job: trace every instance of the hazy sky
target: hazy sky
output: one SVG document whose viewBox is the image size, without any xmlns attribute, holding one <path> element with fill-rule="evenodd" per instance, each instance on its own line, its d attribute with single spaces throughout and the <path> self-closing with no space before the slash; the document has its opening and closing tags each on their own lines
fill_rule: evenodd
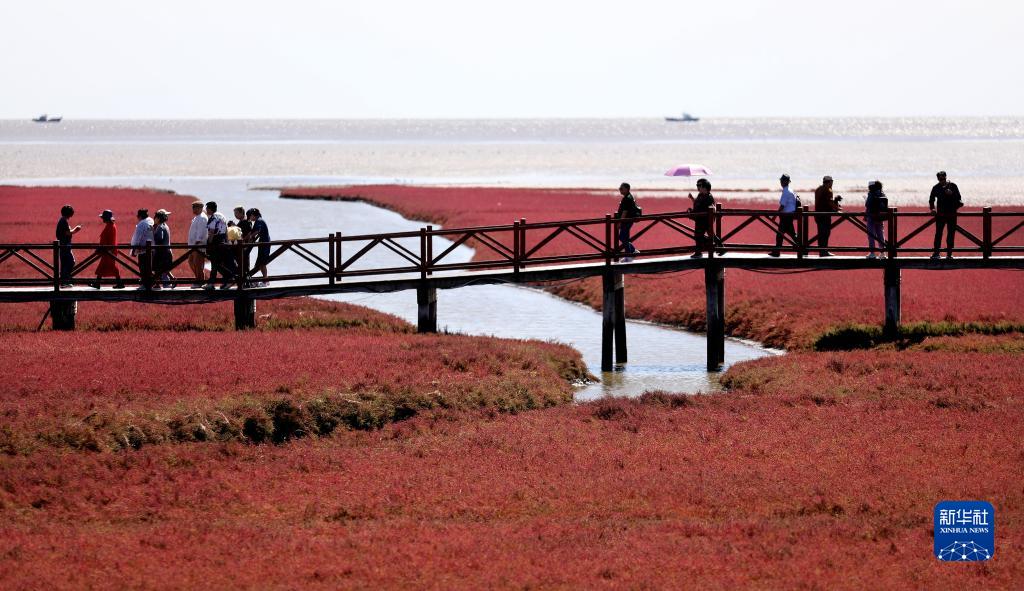
<svg viewBox="0 0 1024 591">
<path fill-rule="evenodd" d="M 0 0 L 0 118 L 26 118 L 45 111 L 76 118 L 214 117 L 571 117 L 660 116 L 686 110 L 702 116 L 817 115 L 1024 115 L 1024 77 L 1022 73 L 1024 2 L 984 0 L 877 1 L 831 2 L 826 0 L 592 1 L 526 0 L 493 3 L 486 0 L 276 0 L 144 0 Z"/>
</svg>

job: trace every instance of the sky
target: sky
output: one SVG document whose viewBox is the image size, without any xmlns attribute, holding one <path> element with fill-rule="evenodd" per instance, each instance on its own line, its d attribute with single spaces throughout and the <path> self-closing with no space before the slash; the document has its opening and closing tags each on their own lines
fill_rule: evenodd
<svg viewBox="0 0 1024 591">
<path fill-rule="evenodd" d="M 24 119 L 44 112 L 76 118 L 381 118 L 656 117 L 687 111 L 700 116 L 973 116 L 1024 115 L 1023 35 L 1024 3 L 1016 0 L 861 0 L 852 3 L 823 0 L 614 1 L 358 0 L 174 0 L 118 1 L 1 0 L 0 13 L 0 118 Z"/>
</svg>

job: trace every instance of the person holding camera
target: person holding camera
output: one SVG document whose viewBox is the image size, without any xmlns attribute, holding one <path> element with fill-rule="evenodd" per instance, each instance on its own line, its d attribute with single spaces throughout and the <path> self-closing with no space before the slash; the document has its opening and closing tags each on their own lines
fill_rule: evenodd
<svg viewBox="0 0 1024 591">
<path fill-rule="evenodd" d="M 841 210 L 840 204 L 842 197 L 838 195 L 833 196 L 833 180 L 831 176 L 824 176 L 822 183 L 815 191 L 815 212 L 837 212 Z M 817 238 L 819 247 L 824 249 L 818 252 L 820 257 L 834 256 L 828 250 L 832 224 L 832 215 L 814 215 L 817 228 Z"/>
<path fill-rule="evenodd" d="M 947 181 L 946 171 L 938 171 L 937 176 L 938 183 L 932 188 L 929 199 L 929 209 L 935 216 L 935 225 L 936 229 L 934 239 L 932 259 L 938 259 L 943 229 L 947 229 L 946 246 L 946 259 L 954 258 L 952 254 L 957 226 L 957 210 L 964 205 L 957 184 Z"/>
</svg>

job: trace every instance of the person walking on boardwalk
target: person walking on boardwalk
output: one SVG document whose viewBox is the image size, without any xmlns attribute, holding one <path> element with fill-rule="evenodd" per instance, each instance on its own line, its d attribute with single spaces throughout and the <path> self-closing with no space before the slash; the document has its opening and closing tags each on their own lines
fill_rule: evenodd
<svg viewBox="0 0 1024 591">
<path fill-rule="evenodd" d="M 815 212 L 819 212 L 814 217 L 817 228 L 817 241 L 820 248 L 819 257 L 833 256 L 828 250 L 832 224 L 832 215 L 822 215 L 822 212 L 837 212 L 841 210 L 840 202 L 841 196 L 833 196 L 833 180 L 831 176 L 823 176 L 822 185 L 815 190 Z"/>
<path fill-rule="evenodd" d="M 148 210 L 144 208 L 137 211 L 137 216 L 138 222 L 136 226 L 130 242 L 131 250 L 130 255 L 138 258 L 141 278 L 147 278 L 151 267 L 151 262 L 147 256 L 146 245 L 153 242 L 153 229 L 154 223 L 153 219 L 149 217 Z M 138 289 L 145 289 L 146 285 L 142 284 Z"/>
<path fill-rule="evenodd" d="M 929 209 L 935 216 L 935 232 L 932 259 L 938 259 L 943 231 L 946 228 L 946 259 L 953 258 L 952 252 L 954 247 L 955 234 L 957 229 L 957 210 L 963 206 L 962 197 L 956 184 L 947 181 L 946 171 L 938 171 L 937 176 L 938 183 L 932 188 L 929 199 Z"/>
<path fill-rule="evenodd" d="M 76 261 L 71 247 L 73 235 L 81 230 L 81 225 L 70 227 L 70 219 L 75 215 L 75 210 L 69 203 L 61 207 L 61 217 L 58 222 L 56 228 L 56 238 L 59 244 L 59 248 L 60 282 L 62 287 L 72 287 L 71 278 Z"/>
<path fill-rule="evenodd" d="M 693 203 L 689 211 L 697 215 L 693 218 L 695 227 L 694 232 L 695 252 L 690 258 L 699 258 L 703 257 L 703 251 L 713 240 L 721 244 L 711 227 L 708 212 L 714 209 L 715 201 L 711 191 L 711 184 L 706 178 L 701 178 L 697 182 L 698 195 L 695 199 L 690 193 L 688 197 Z"/>
<path fill-rule="evenodd" d="M 227 240 L 227 221 L 223 215 L 217 211 L 217 203 L 213 201 L 208 201 L 205 208 L 208 219 L 207 228 L 207 255 L 211 262 L 211 269 L 208 283 L 203 287 L 208 290 L 214 289 L 218 273 L 222 275 L 226 287 L 234 276 L 229 274 L 229 270 L 225 265 L 225 257 L 228 256 L 226 244 Z"/>
<path fill-rule="evenodd" d="M 99 216 L 104 223 L 104 227 L 99 237 L 99 243 L 101 247 L 99 251 L 99 263 L 96 269 L 96 279 L 89 285 L 98 290 L 101 286 L 100 280 L 104 277 L 116 277 L 115 289 L 121 289 L 125 287 L 120 275 L 116 262 L 117 231 L 112 210 L 104 210 Z"/>
<path fill-rule="evenodd" d="M 259 270 L 262 275 L 262 281 L 256 284 L 257 287 L 265 287 L 269 286 L 267 279 L 267 263 L 269 259 L 271 247 L 268 243 L 271 241 L 268 227 L 261 214 L 260 210 L 256 208 L 250 208 L 246 213 L 246 217 L 253 227 L 247 241 L 254 243 L 259 243 L 257 257 L 249 274 L 251 278 Z"/>
<path fill-rule="evenodd" d="M 880 181 L 876 180 L 869 183 L 867 196 L 865 202 L 865 218 L 867 229 L 869 253 L 866 257 L 870 259 L 885 258 L 884 252 L 885 246 L 883 222 L 882 218 L 884 213 L 888 208 L 887 198 L 883 190 L 883 185 Z M 878 255 L 874 254 L 876 241 L 878 245 Z"/>
<path fill-rule="evenodd" d="M 631 187 L 629 183 L 624 182 L 619 186 L 619 191 L 622 196 L 615 218 L 622 220 L 619 224 L 619 231 L 618 235 L 619 241 L 623 244 L 626 255 L 621 262 L 631 262 L 635 254 L 639 252 L 630 240 L 630 233 L 634 222 L 632 220 L 642 214 L 642 210 L 638 205 L 635 198 L 631 193 Z"/>
<path fill-rule="evenodd" d="M 187 244 L 193 249 L 189 255 L 189 264 L 194 276 L 193 289 L 201 288 L 205 280 L 205 249 L 200 247 L 207 244 L 208 234 L 207 226 L 208 218 L 203 210 L 204 205 L 200 200 L 191 204 L 193 217 L 189 230 Z"/>
<path fill-rule="evenodd" d="M 798 205 L 796 196 L 789 188 L 791 180 L 788 174 L 783 174 L 780 178 L 780 184 L 782 188 L 779 203 L 779 207 L 778 226 L 776 234 L 776 242 L 775 249 L 769 253 L 769 256 L 775 257 L 779 257 L 785 234 L 790 235 L 795 242 L 797 239 L 794 227 L 794 218 Z"/>
<path fill-rule="evenodd" d="M 155 215 L 156 225 L 153 232 L 154 240 L 154 275 L 159 278 L 160 283 L 154 286 L 155 289 L 164 288 L 173 288 L 171 269 L 173 261 L 173 254 L 170 247 L 171 239 L 170 230 L 167 221 L 171 212 L 159 208 Z"/>
</svg>

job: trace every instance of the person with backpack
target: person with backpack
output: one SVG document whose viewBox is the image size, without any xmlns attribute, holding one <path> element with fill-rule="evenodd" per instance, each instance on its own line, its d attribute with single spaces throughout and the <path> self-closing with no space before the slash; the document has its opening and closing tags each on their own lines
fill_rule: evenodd
<svg viewBox="0 0 1024 591">
<path fill-rule="evenodd" d="M 943 231 L 945 229 L 947 233 L 946 240 L 946 258 L 951 260 L 957 226 L 957 210 L 964 205 L 957 184 L 947 181 L 946 171 L 940 171 L 936 174 L 938 182 L 932 189 L 929 198 L 929 209 L 935 216 L 935 230 L 932 259 L 938 259 Z"/>
<path fill-rule="evenodd" d="M 868 193 L 865 200 L 865 220 L 867 228 L 869 255 L 865 258 L 872 259 L 885 259 L 884 248 L 885 250 L 884 229 L 882 217 L 888 206 L 887 198 L 882 189 L 883 185 L 880 181 L 874 180 L 868 184 Z M 874 254 L 876 241 L 878 245 L 878 255 Z"/>
<path fill-rule="evenodd" d="M 690 258 L 702 258 L 704 249 L 712 240 L 720 246 L 722 242 L 714 235 L 707 213 L 714 209 L 715 201 L 711 191 L 711 184 L 706 178 L 702 178 L 697 181 L 698 196 L 694 198 L 691 193 L 687 196 L 693 203 L 692 207 L 687 211 L 698 215 L 693 218 L 695 227 L 694 232 L 695 252 Z"/>
<path fill-rule="evenodd" d="M 789 188 L 791 180 L 789 174 L 783 174 L 780 178 L 780 182 L 782 190 L 780 197 L 778 210 L 779 214 L 778 225 L 776 233 L 776 244 L 775 249 L 768 254 L 772 257 L 779 257 L 785 233 L 791 236 L 794 241 L 798 241 L 794 227 L 794 220 L 797 209 L 800 207 L 799 199 Z"/>
<path fill-rule="evenodd" d="M 630 240 L 630 232 L 634 222 L 631 220 L 642 215 L 642 210 L 638 205 L 635 198 L 631 193 L 631 187 L 629 183 L 623 182 L 620 186 L 619 191 L 622 196 L 618 209 L 615 215 L 616 219 L 624 220 L 619 223 L 619 231 L 618 235 L 619 241 L 623 244 L 626 255 L 621 262 L 632 262 L 633 258 L 639 252 Z"/>
</svg>

